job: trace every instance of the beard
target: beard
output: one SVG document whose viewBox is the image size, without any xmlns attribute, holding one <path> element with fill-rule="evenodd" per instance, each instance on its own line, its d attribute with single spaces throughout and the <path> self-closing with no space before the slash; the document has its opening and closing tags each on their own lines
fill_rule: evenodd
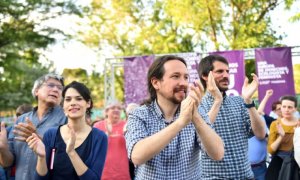
<svg viewBox="0 0 300 180">
<path fill-rule="evenodd" d="M 174 96 L 168 99 L 170 100 L 170 101 L 175 104 L 180 104 L 181 103 L 183 99 L 179 99 Z"/>
<path fill-rule="evenodd" d="M 218 87 L 221 93 L 222 92 L 226 92 L 228 89 L 228 87 L 222 87 L 218 86 Z"/>
<path fill-rule="evenodd" d="M 228 90 L 228 86 L 224 86 L 226 87 L 219 85 L 223 82 L 226 82 L 229 86 L 229 79 L 225 77 L 226 78 L 221 79 L 217 84 L 218 89 L 222 92 L 224 92 Z"/>
<path fill-rule="evenodd" d="M 187 92 L 187 87 L 185 87 L 181 86 L 183 87 L 178 87 L 174 88 L 173 92 L 173 96 L 168 99 L 175 104 L 179 104 L 186 98 Z M 177 97 L 176 94 L 177 93 L 182 91 L 184 91 L 184 96 L 182 97 Z"/>
</svg>

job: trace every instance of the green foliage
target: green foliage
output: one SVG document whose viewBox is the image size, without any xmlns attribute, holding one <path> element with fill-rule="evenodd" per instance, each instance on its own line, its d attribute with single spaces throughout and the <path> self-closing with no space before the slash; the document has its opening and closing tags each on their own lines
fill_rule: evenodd
<svg viewBox="0 0 300 180">
<path fill-rule="evenodd" d="M 192 52 L 196 51 L 204 52 L 216 50 L 226 50 L 250 48 L 262 47 L 281 46 L 276 42 L 283 37 L 271 28 L 271 22 L 269 12 L 278 6 L 280 2 L 277 0 L 264 1 L 242 0 L 155 0 L 93 0 L 88 15 L 90 22 L 90 30 L 80 32 L 80 37 L 85 44 L 102 49 L 112 48 L 111 54 L 118 56 L 145 55 L 146 54 L 163 54 L 181 52 Z M 287 6 L 291 6 L 295 0 L 285 0 Z M 250 73 L 256 69 L 251 69 L 254 65 L 249 64 Z"/>
<path fill-rule="evenodd" d="M 290 18 L 291 23 L 292 22 L 295 22 L 300 21 L 300 13 L 296 14 Z"/>
<path fill-rule="evenodd" d="M 294 81 L 296 94 L 300 94 L 300 64 L 295 64 L 293 67 Z"/>
<path fill-rule="evenodd" d="M 252 81 L 252 77 L 251 75 L 252 73 L 256 74 L 255 60 L 253 59 L 249 60 L 246 60 L 245 63 L 245 69 L 246 77 L 250 80 L 248 81 Z"/>
<path fill-rule="evenodd" d="M 156 1 L 146 0 L 142 1 L 138 0 L 128 0 L 124 1 L 110 0 L 92 0 L 92 8 L 89 15 L 91 30 L 87 31 L 81 33 L 82 39 L 85 43 L 95 47 L 100 45 L 100 49 L 109 46 L 117 50 L 116 55 L 129 55 L 152 54 L 183 52 L 190 52 L 201 49 L 203 51 L 207 50 L 206 45 L 213 44 L 215 50 L 226 49 L 238 49 L 258 47 L 267 47 L 275 45 L 277 40 L 281 39 L 281 36 L 271 29 L 270 23 L 270 18 L 268 12 L 273 9 L 278 5 L 278 0 L 266 1 L 252 1 L 228 0 L 224 1 L 216 0 L 199 0 L 195 1 L 189 0 L 160 0 Z"/>
<path fill-rule="evenodd" d="M 288 10 L 290 10 L 296 1 L 299 2 L 299 0 L 285 0 L 285 8 Z M 297 12 L 291 17 L 290 18 L 289 20 L 292 22 L 296 22 L 300 21 L 300 14 L 299 7 L 297 10 L 299 11 Z"/>
<path fill-rule="evenodd" d="M 116 71 L 115 76 L 115 89 L 116 99 L 117 99 L 121 102 L 125 102 L 124 93 L 125 89 L 124 91 L 124 71 L 123 67 L 121 70 L 120 68 Z"/>
<path fill-rule="evenodd" d="M 64 69 L 63 74 L 62 74 L 65 79 L 65 84 L 68 84 L 72 82 L 72 81 L 76 81 L 84 83 L 90 90 L 91 92 L 94 104 L 94 107 L 104 107 L 104 78 L 104 74 L 99 73 L 95 71 L 92 72 L 92 74 L 88 75 L 86 71 L 86 70 L 79 68 L 77 69 Z M 116 97 L 120 102 L 124 102 L 124 94 L 123 96 L 124 88 L 124 73 L 123 69 L 118 68 L 115 72 L 115 89 Z M 106 72 L 108 76 L 110 75 L 111 71 Z"/>
<path fill-rule="evenodd" d="M 85 43 L 95 47 L 99 45 L 103 49 L 109 46 L 116 50 L 117 50 L 116 55 L 133 55 L 158 53 L 181 52 L 188 52 L 193 50 L 192 39 L 188 33 L 183 32 L 183 29 L 179 29 L 179 26 L 172 21 L 170 16 L 167 16 L 162 9 L 163 1 L 134 1 L 130 0 L 124 1 L 105 1 L 95 0 L 92 4 L 93 9 L 92 9 L 90 17 L 91 23 L 91 30 L 87 32 L 82 32 L 82 38 Z"/>
<path fill-rule="evenodd" d="M 103 88 L 104 82 L 104 76 L 97 72 L 93 71 L 91 75 L 88 75 L 86 71 L 86 70 L 79 68 L 75 69 L 64 69 L 63 74 L 62 74 L 65 79 L 65 83 L 66 85 L 72 82 L 73 81 L 77 81 L 83 83 L 90 89 L 94 104 L 95 107 L 99 107 L 103 106 L 104 92 L 104 86 Z"/>
<path fill-rule="evenodd" d="M 6 110 L 15 109 L 19 105 L 25 103 L 29 103 L 29 104 L 33 103 L 34 99 L 31 93 L 31 89 L 35 80 L 40 76 L 48 72 L 48 70 L 40 65 L 39 64 L 27 63 L 22 60 L 15 60 L 13 56 L 13 59 L 8 58 L 8 60 L 4 67 L 5 70 L 4 73 L 1 73 L 0 86 L 0 110 Z"/>
<path fill-rule="evenodd" d="M 47 66 L 42 65 L 39 60 L 44 49 L 50 44 L 54 43 L 55 41 L 54 35 L 60 34 L 66 37 L 69 37 L 58 29 L 48 26 L 45 22 L 52 19 L 57 18 L 65 14 L 75 14 L 80 15 L 80 11 L 71 1 L 49 0 L 12 0 L 8 1 L 0 1 L 0 111 L 14 109 L 22 103 L 32 103 L 33 99 L 31 93 L 31 89 L 34 82 L 41 75 L 53 70 L 51 62 L 47 62 Z"/>
<path fill-rule="evenodd" d="M 72 82 L 72 81 L 76 81 L 86 84 L 88 81 L 88 76 L 86 70 L 79 68 L 75 68 L 77 69 L 64 69 L 62 74 L 63 78 L 64 76 L 65 82 L 66 85 Z"/>
</svg>

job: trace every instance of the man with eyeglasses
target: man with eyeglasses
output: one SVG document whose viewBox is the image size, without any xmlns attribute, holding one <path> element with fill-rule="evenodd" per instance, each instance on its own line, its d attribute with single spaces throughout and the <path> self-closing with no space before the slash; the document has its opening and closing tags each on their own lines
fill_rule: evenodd
<svg viewBox="0 0 300 180">
<path fill-rule="evenodd" d="M 34 179 L 35 169 L 37 160 L 36 156 L 32 150 L 27 146 L 26 140 L 32 133 L 36 133 L 42 138 L 43 135 L 49 128 L 61 125 L 66 123 L 67 118 L 66 118 L 62 108 L 61 109 L 60 104 L 62 97 L 62 92 L 64 85 L 63 78 L 58 75 L 49 73 L 43 76 L 36 80 L 33 87 L 32 91 L 32 95 L 36 98 L 37 102 L 37 106 L 31 111 L 22 115 L 18 118 L 13 130 L 9 134 L 7 139 L 7 136 L 4 122 L 1 122 L 0 143 L 0 165 L 4 167 L 8 167 L 13 165 L 15 162 L 16 168 L 16 180 L 29 180 Z"/>
</svg>

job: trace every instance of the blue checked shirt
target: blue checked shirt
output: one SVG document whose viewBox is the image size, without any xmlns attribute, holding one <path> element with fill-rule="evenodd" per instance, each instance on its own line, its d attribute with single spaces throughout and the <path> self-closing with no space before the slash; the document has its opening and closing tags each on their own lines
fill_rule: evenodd
<svg viewBox="0 0 300 180">
<path fill-rule="evenodd" d="M 14 139 L 14 135 L 12 129 L 9 134 L 9 139 L 8 141 L 10 150 L 13 154 L 15 158 L 16 171 L 16 175 L 15 180 L 33 180 L 35 176 L 35 172 L 37 160 L 37 157 L 33 151 L 29 147 L 26 142 L 21 142 Z M 34 110 L 23 115 L 18 118 L 17 123 L 24 122 L 27 116 L 35 126 L 36 130 L 39 135 L 43 136 L 44 134 L 49 128 L 58 126 L 66 123 L 67 119 L 62 108 L 59 106 L 55 106 L 57 107 L 52 108 L 45 114 L 40 121 L 37 114 L 37 108 L 34 108 Z"/>
<path fill-rule="evenodd" d="M 225 149 L 225 153 L 224 157 L 222 161 L 215 161 L 208 157 L 208 155 L 204 153 L 201 154 L 202 161 L 201 162 L 201 166 L 202 172 L 201 179 L 205 180 L 220 179 L 242 180 L 248 179 L 252 179 L 254 178 L 248 158 L 248 138 L 253 136 L 249 114 L 247 109 L 244 105 L 244 101 L 241 97 L 237 96 L 225 96 L 215 121 L 213 125 L 215 131 L 222 139 L 224 143 Z M 213 103 L 214 99 L 211 94 L 207 93 L 202 100 L 199 110 L 203 110 L 208 113 Z"/>
<path fill-rule="evenodd" d="M 200 146 L 195 127 L 191 122 L 190 124 L 180 131 L 174 139 L 158 154 L 144 164 L 137 166 L 135 172 L 136 180 L 191 180 L 200 179 Z M 129 115 L 126 134 L 125 134 L 128 156 L 131 160 L 131 154 L 135 144 L 141 140 L 158 132 L 168 126 L 164 117 L 156 101 L 148 105 L 144 105 L 136 109 Z M 179 110 L 175 113 L 174 121 L 179 117 Z M 204 120 L 208 122 L 208 116 L 201 114 Z"/>
</svg>

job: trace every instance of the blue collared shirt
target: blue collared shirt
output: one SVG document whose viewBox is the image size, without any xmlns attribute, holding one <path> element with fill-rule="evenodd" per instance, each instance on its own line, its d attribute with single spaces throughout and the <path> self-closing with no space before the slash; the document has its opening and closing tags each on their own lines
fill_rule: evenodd
<svg viewBox="0 0 300 180">
<path fill-rule="evenodd" d="M 176 135 L 171 141 L 161 152 L 145 163 L 136 167 L 135 174 L 137 180 L 145 180 L 149 179 L 162 180 L 179 180 L 200 179 L 200 146 L 195 127 L 191 122 Z M 127 127 L 127 131 L 125 135 L 128 154 L 128 156 L 131 160 L 131 154 L 134 147 L 137 142 L 158 132 L 165 128 L 169 125 L 163 115 L 156 101 L 148 105 L 144 105 L 136 109 L 129 115 Z M 201 117 L 208 122 L 208 116 L 201 112 Z M 175 114 L 174 121 L 179 117 L 179 109 Z"/>
<path fill-rule="evenodd" d="M 10 131 L 8 139 L 9 147 L 10 151 L 13 153 L 15 161 L 16 167 L 16 180 L 33 180 L 36 168 L 37 158 L 33 151 L 29 148 L 26 142 L 22 142 L 14 140 L 14 136 L 13 131 Z M 60 125 L 65 124 L 67 119 L 61 107 L 57 106 L 52 108 L 45 114 L 41 120 L 38 119 L 37 112 L 37 107 L 34 110 L 19 117 L 16 123 L 17 124 L 21 122 L 26 122 L 25 119 L 27 116 L 35 126 L 39 135 L 43 136 L 46 131 L 51 127 L 55 127 Z"/>
<path fill-rule="evenodd" d="M 253 135 L 251 127 L 251 123 L 248 111 L 244 105 L 244 101 L 241 97 L 237 96 L 225 96 L 222 103 L 213 126 L 216 132 L 222 139 L 224 143 L 225 152 L 223 160 L 219 161 L 212 160 L 205 152 L 201 154 L 202 161 L 201 165 L 202 175 L 201 179 L 209 180 L 212 179 L 252 179 L 254 178 L 248 158 L 248 138 L 252 137 Z M 207 114 L 212 107 L 214 100 L 213 96 L 210 93 L 206 93 L 206 94 L 203 98 L 199 108 L 199 110 L 204 110 Z"/>
<path fill-rule="evenodd" d="M 249 149 L 248 154 L 249 160 L 251 164 L 257 164 L 261 162 L 266 160 L 267 154 L 267 138 L 262 139 L 258 139 L 255 135 L 248 140 L 248 145 Z M 265 123 L 265 119 L 264 116 L 261 116 L 261 120 Z M 266 132 L 268 132 L 268 129 L 266 123 L 265 126 Z"/>
</svg>

